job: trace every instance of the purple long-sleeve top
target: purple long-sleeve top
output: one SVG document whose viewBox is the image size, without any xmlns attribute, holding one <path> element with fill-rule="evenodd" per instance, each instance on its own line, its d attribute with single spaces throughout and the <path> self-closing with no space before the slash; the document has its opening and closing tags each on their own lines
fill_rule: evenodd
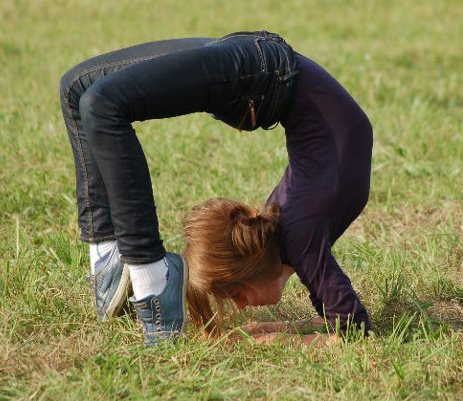
<svg viewBox="0 0 463 401">
<path fill-rule="evenodd" d="M 349 94 L 329 73 L 312 61 L 297 54 L 300 71 L 294 95 L 294 101 L 281 122 L 285 130 L 289 164 L 280 182 L 266 201 L 277 202 L 281 205 L 282 261 L 293 267 L 301 281 L 309 290 L 312 303 L 320 316 L 326 316 L 333 326 L 338 315 L 344 330 L 349 316 L 359 326 L 364 321 L 366 332 L 371 329 L 368 313 L 353 288 L 349 279 L 342 271 L 331 251 L 331 246 L 363 209 L 368 199 L 371 165 L 372 131 L 368 118 Z"/>
</svg>

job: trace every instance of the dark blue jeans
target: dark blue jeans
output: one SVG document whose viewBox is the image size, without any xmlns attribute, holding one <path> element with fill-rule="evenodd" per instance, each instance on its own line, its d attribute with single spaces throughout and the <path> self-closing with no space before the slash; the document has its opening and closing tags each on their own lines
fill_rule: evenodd
<svg viewBox="0 0 463 401">
<path fill-rule="evenodd" d="M 198 38 L 169 40 L 142 44 L 101 55 L 79 64 L 62 76 L 60 93 L 63 115 L 71 143 L 75 163 L 78 218 L 82 241 L 89 242 L 117 239 L 122 261 L 134 263 L 148 263 L 161 259 L 165 252 L 159 232 L 150 176 L 145 156 L 132 126 L 132 122 L 177 116 L 195 112 L 206 112 L 238 129 L 253 130 L 259 127 L 268 128 L 279 120 L 289 106 L 297 67 L 291 47 L 280 36 L 265 31 L 255 32 L 238 32 L 219 39 Z"/>
</svg>

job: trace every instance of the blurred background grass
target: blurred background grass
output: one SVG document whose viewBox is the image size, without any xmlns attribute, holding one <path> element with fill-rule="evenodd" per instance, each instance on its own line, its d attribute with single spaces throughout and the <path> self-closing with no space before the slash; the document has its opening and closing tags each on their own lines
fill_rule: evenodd
<svg viewBox="0 0 463 401">
<path fill-rule="evenodd" d="M 339 1 L 195 1 L 65 1 L 5 1 L 0 4 L 0 358 L 0 399 L 200 399 L 204 400 L 249 399 L 456 399 L 462 395 L 463 325 L 462 224 L 462 55 L 461 46 L 463 9 L 459 1 Z M 79 242 L 72 156 L 59 105 L 58 87 L 60 76 L 73 65 L 89 57 L 132 44 L 175 37 L 217 37 L 233 31 L 266 29 L 280 33 L 295 49 L 324 66 L 344 85 L 367 113 L 373 123 L 375 138 L 370 202 L 364 212 L 335 246 L 335 253 L 371 313 L 376 335 L 373 339 L 335 346 L 322 351 L 294 346 L 257 347 L 247 343 L 230 347 L 218 342 L 204 342 L 190 330 L 188 340 L 156 350 L 142 350 L 140 329 L 127 317 L 104 324 L 96 322 L 84 276 L 88 269 L 88 246 Z M 213 196 L 227 196 L 260 205 L 277 183 L 287 163 L 283 129 L 242 134 L 202 114 L 135 124 L 150 166 L 162 234 L 168 249 L 181 251 L 180 223 L 185 212 L 198 202 Z M 233 317 L 229 325 L 256 319 L 307 318 L 314 314 L 306 291 L 295 278 L 290 281 L 280 306 L 253 309 Z"/>
</svg>

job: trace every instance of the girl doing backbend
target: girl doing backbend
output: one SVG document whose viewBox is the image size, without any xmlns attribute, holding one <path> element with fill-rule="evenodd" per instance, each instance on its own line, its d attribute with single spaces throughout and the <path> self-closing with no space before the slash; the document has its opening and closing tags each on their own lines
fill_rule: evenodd
<svg viewBox="0 0 463 401">
<path fill-rule="evenodd" d="M 287 279 L 295 272 L 307 289 L 316 311 L 334 327 L 337 317 L 345 330 L 348 320 L 366 332 L 371 329 L 368 314 L 331 252 L 331 247 L 363 209 L 368 199 L 372 142 L 372 128 L 366 115 L 342 86 L 319 65 L 295 51 L 279 35 L 265 31 L 233 33 L 219 39 L 201 38 L 167 40 L 143 44 L 111 52 L 83 62 L 66 73 L 61 79 L 61 105 L 75 160 L 78 214 L 81 241 L 89 242 L 93 284 L 97 314 L 102 319 L 117 315 L 126 301 L 130 284 L 134 293 L 130 300 L 144 326 L 146 344 L 151 345 L 168 338 L 176 338 L 184 329 L 187 297 L 193 322 L 211 332 L 217 327 L 211 308 L 211 297 L 219 301 L 232 298 L 238 307 L 278 303 Z M 185 220 L 184 230 L 186 245 L 183 255 L 167 252 L 160 237 L 149 171 L 145 157 L 132 125 L 134 121 L 173 117 L 194 112 L 204 112 L 242 131 L 271 128 L 279 122 L 285 129 L 288 164 L 283 176 L 260 210 L 229 199 L 219 198 L 208 200 L 195 207 Z"/>
</svg>

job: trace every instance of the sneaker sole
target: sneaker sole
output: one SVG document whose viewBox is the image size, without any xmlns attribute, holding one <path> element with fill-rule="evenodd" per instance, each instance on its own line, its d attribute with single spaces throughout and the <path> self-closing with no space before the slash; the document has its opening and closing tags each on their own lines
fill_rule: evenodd
<svg viewBox="0 0 463 401">
<path fill-rule="evenodd" d="M 102 320 L 105 320 L 114 317 L 118 316 L 119 313 L 122 309 L 122 307 L 128 299 L 129 284 L 130 280 L 129 271 L 128 267 L 124 265 L 119 284 L 117 289 L 108 307 Z"/>
</svg>

